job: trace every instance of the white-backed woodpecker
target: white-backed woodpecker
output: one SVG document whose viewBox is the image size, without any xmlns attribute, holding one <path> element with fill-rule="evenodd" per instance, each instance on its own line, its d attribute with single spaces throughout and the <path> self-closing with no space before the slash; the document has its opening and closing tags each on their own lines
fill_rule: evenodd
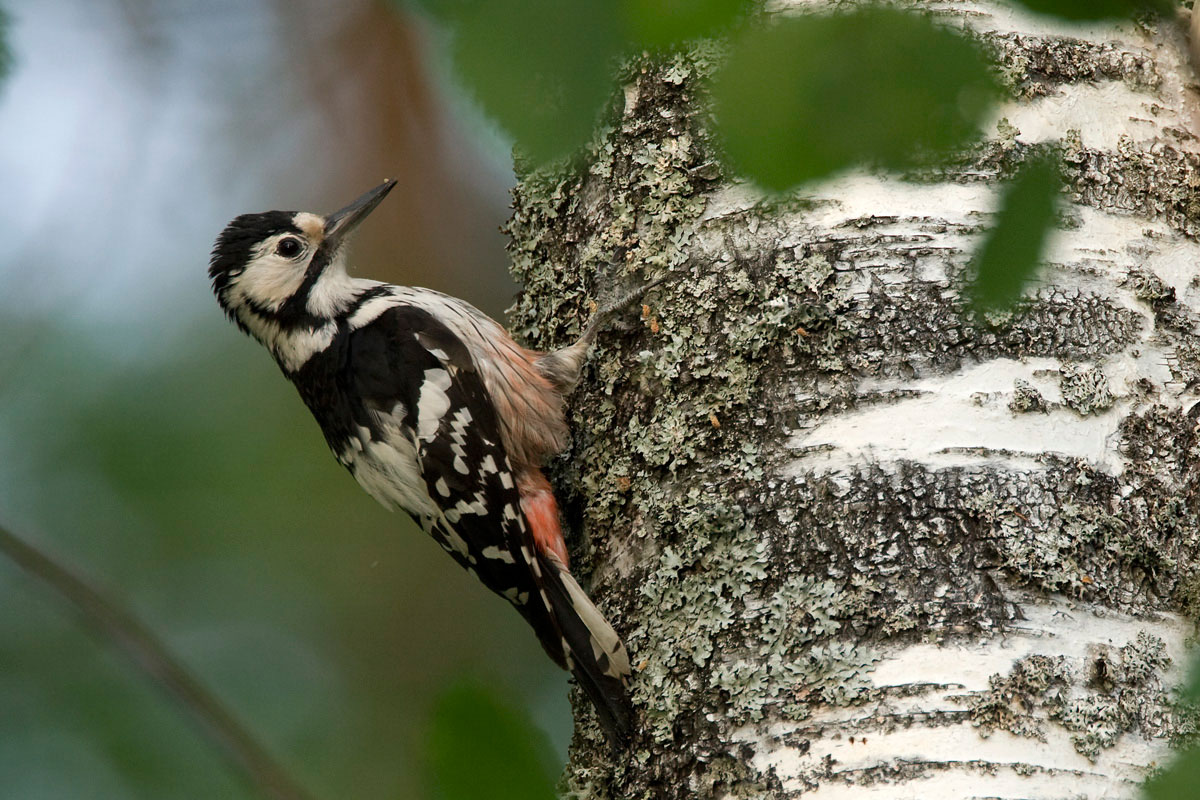
<svg viewBox="0 0 1200 800">
<path fill-rule="evenodd" d="M 388 508 L 405 510 L 461 565 L 514 606 L 531 625 L 551 659 L 572 672 L 595 707 L 601 724 L 614 742 L 628 738 L 634 722 L 626 685 L 632 669 L 619 636 L 571 575 L 555 497 L 541 467 L 568 445 L 563 398 L 575 385 L 590 346 L 603 319 L 641 294 L 648 285 L 595 313 L 579 342 L 548 354 L 518 346 L 501 325 L 467 303 L 435 291 L 349 277 L 345 266 L 346 238 L 396 184 L 389 180 L 328 217 L 306 212 L 274 211 L 238 216 L 219 234 L 208 270 L 220 305 L 234 322 L 268 349 L 318 422 L 333 453 L 367 492 Z"/>
</svg>

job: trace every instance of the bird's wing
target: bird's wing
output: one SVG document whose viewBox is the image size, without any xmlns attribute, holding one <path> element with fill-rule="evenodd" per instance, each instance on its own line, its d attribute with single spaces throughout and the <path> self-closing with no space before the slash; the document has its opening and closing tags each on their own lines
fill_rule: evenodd
<svg viewBox="0 0 1200 800">
<path fill-rule="evenodd" d="M 351 335 L 347 374 L 353 390 L 376 416 L 402 420 L 412 437 L 424 492 L 429 496 L 428 513 L 413 512 L 417 520 L 448 553 L 493 591 L 511 601 L 533 625 L 549 655 L 563 665 L 563 646 L 547 600 L 541 596 L 536 550 L 523 514 L 512 469 L 501 442 L 495 411 L 465 345 L 442 323 L 422 308 L 399 304 Z"/>
</svg>

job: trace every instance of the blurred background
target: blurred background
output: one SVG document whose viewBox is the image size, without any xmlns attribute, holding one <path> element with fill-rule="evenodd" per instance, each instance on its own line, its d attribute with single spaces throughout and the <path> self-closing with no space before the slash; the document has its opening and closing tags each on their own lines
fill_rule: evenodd
<svg viewBox="0 0 1200 800">
<path fill-rule="evenodd" d="M 333 211 L 388 176 L 401 184 L 356 237 L 352 262 L 361 276 L 446 290 L 498 316 L 513 298 L 501 234 L 511 182 L 509 145 L 455 94 L 438 65 L 438 33 L 423 19 L 396 5 L 368 0 L 1 0 L 12 63 L 0 95 L 0 523 L 82 572 L 141 617 L 316 795 L 323 797 L 387 798 L 444 796 L 436 784 L 438 714 L 457 714 L 482 702 L 517 726 L 533 721 L 532 746 L 552 777 L 562 764 L 570 729 L 566 676 L 553 667 L 519 617 L 464 573 L 402 515 L 388 513 L 362 492 L 330 456 L 315 423 L 263 349 L 222 318 L 205 273 L 209 249 L 225 223 L 239 213 L 272 208 Z M 0 796 L 7 798 L 257 798 L 167 698 L 82 625 L 69 603 L 0 558 Z"/>
</svg>

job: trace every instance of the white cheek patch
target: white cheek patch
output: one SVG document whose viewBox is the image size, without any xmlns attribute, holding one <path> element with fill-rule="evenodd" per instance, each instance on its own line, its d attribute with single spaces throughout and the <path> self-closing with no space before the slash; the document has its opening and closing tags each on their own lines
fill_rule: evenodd
<svg viewBox="0 0 1200 800">
<path fill-rule="evenodd" d="M 299 259 L 287 258 L 277 253 L 276 248 L 281 240 L 297 235 L 293 232 L 284 232 L 268 238 L 258 246 L 245 270 L 234 284 L 232 295 L 271 311 L 276 311 L 298 291 L 303 282 L 308 266 L 324 237 L 324 221 L 318 216 L 304 211 L 293 216 L 293 223 L 300 232 L 305 248 L 303 257 Z"/>
<path fill-rule="evenodd" d="M 300 264 L 271 252 L 256 257 L 246 269 L 235 284 L 231 293 L 234 298 L 240 297 L 260 307 L 274 311 L 297 292 L 303 282 L 307 261 Z"/>
</svg>

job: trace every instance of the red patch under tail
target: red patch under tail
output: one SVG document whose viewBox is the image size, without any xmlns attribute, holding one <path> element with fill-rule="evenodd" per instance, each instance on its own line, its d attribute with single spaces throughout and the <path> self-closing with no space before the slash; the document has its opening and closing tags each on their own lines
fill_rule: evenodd
<svg viewBox="0 0 1200 800">
<path fill-rule="evenodd" d="M 559 561 L 563 569 L 569 569 L 569 560 L 560 522 L 558 507 L 550 484 L 539 469 L 523 470 L 518 479 L 518 486 L 521 498 L 521 506 L 538 550 L 544 555 Z"/>
</svg>

